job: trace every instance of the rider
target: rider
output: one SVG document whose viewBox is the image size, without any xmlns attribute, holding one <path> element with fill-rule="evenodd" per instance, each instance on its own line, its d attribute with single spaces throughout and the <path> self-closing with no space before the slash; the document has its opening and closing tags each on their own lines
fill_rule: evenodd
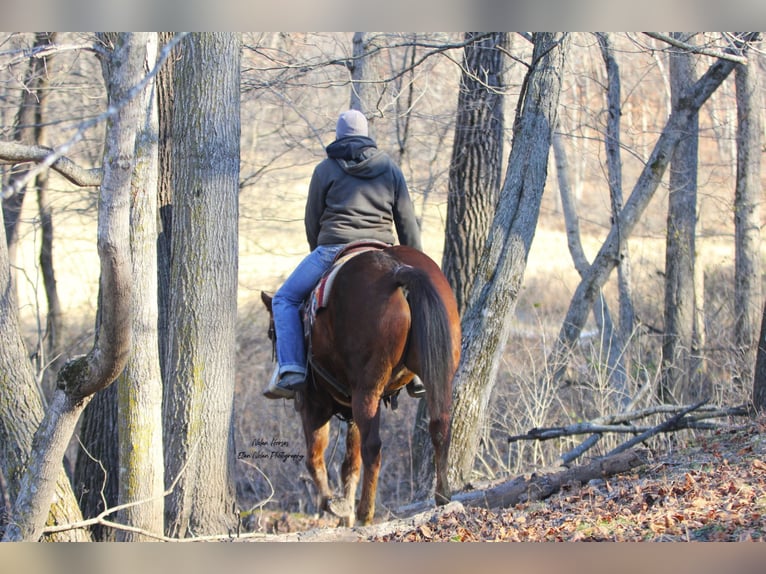
<svg viewBox="0 0 766 574">
<path fill-rule="evenodd" d="M 336 140 L 326 148 L 327 157 L 316 166 L 310 182 L 304 220 L 306 234 L 311 251 L 296 268 L 273 297 L 272 305 L 276 334 L 276 350 L 278 366 L 278 381 L 273 378 L 264 394 L 267 398 L 293 398 L 295 391 L 302 389 L 306 383 L 306 353 L 299 307 L 332 263 L 339 250 L 348 243 L 359 240 L 377 240 L 390 244 L 394 243 L 392 224 L 396 227 L 399 242 L 422 251 L 420 231 L 404 177 L 400 169 L 385 152 L 378 150 L 376 142 L 369 137 L 367 119 L 360 111 L 352 109 L 340 114 L 336 126 Z M 406 388 L 411 396 L 422 396 L 425 388 L 417 378 Z"/>
</svg>

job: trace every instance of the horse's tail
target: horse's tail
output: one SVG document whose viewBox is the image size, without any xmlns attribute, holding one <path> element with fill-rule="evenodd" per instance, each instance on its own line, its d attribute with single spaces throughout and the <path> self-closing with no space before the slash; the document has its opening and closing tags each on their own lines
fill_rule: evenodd
<svg viewBox="0 0 766 574">
<path fill-rule="evenodd" d="M 429 394 L 430 407 L 447 413 L 451 405 L 452 382 L 455 366 L 453 362 L 453 344 L 449 318 L 445 305 L 427 273 L 413 266 L 402 264 L 395 270 L 395 278 L 398 284 L 405 289 L 411 313 L 410 345 L 414 347 L 419 358 L 420 375 Z"/>
</svg>

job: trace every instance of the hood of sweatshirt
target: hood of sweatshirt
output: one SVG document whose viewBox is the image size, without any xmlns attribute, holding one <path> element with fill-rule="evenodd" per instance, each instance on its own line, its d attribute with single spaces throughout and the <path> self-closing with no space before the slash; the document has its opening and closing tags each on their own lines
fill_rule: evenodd
<svg viewBox="0 0 766 574">
<path fill-rule="evenodd" d="M 345 172 L 356 177 L 368 179 L 377 177 L 390 167 L 390 160 L 386 154 L 377 149 L 375 141 L 368 137 L 360 136 L 353 136 L 337 140 L 330 144 L 326 149 L 328 157 L 335 160 Z"/>
</svg>

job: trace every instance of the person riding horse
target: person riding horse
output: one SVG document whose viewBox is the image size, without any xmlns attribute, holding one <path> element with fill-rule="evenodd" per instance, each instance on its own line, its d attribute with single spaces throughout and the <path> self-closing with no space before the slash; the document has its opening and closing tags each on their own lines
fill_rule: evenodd
<svg viewBox="0 0 766 574">
<path fill-rule="evenodd" d="M 393 245 L 392 223 L 396 230 L 399 243 L 422 251 L 420 232 L 405 179 L 400 169 L 386 153 L 378 149 L 375 141 L 369 137 L 367 119 L 360 111 L 351 109 L 341 113 L 336 124 L 336 139 L 326 149 L 327 157 L 315 167 L 310 183 L 304 221 L 310 252 L 295 269 L 273 297 L 273 314 L 276 338 L 277 377 L 272 378 L 263 394 L 268 398 L 291 398 L 306 386 L 307 358 L 300 308 L 306 298 L 330 267 L 339 251 L 347 244 L 361 240 L 374 240 Z M 412 397 L 422 397 L 426 388 L 416 376 L 405 388 Z"/>
</svg>

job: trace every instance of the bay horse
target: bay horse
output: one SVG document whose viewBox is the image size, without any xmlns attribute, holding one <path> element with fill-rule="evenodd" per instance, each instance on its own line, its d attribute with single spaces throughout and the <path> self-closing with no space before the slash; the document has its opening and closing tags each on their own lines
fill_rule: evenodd
<svg viewBox="0 0 766 574">
<path fill-rule="evenodd" d="M 318 490 L 321 508 L 339 517 L 342 525 L 353 526 L 356 519 L 365 526 L 373 520 L 378 478 L 381 464 L 380 411 L 382 399 L 393 396 L 418 374 L 426 389 L 430 437 L 434 447 L 436 479 L 435 502 L 440 505 L 447 503 L 451 496 L 447 478 L 447 458 L 450 439 L 450 421 L 453 377 L 460 357 L 461 333 L 456 301 L 448 282 L 436 263 L 424 253 L 406 246 L 390 246 L 385 248 L 365 251 L 347 260 L 335 275 L 325 306 L 317 311 L 310 330 L 308 385 L 295 395 L 295 408 L 300 413 L 307 449 L 306 466 Z M 343 495 L 335 498 L 329 485 L 324 456 L 329 440 L 329 422 L 335 414 L 347 421 L 346 451 L 341 470 Z M 354 517 L 354 503 L 360 472 L 360 460 L 364 468 L 361 497 Z M 262 299 L 271 316 L 271 297 L 262 292 Z M 274 333 L 272 315 L 269 333 Z"/>
</svg>

